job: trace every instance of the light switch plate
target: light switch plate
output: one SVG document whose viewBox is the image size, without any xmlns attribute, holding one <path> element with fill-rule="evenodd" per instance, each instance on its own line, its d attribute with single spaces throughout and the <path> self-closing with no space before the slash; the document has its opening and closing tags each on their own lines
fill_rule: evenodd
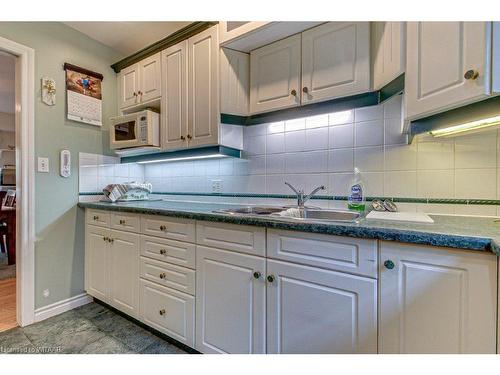
<svg viewBox="0 0 500 375">
<path fill-rule="evenodd" d="M 47 173 L 49 172 L 49 158 L 45 157 L 38 157 L 38 172 Z"/>
<path fill-rule="evenodd" d="M 211 181 L 212 185 L 212 192 L 215 193 L 221 193 L 223 188 L 223 184 L 222 180 L 218 180 L 220 179 L 216 180 L 213 180 Z"/>
</svg>

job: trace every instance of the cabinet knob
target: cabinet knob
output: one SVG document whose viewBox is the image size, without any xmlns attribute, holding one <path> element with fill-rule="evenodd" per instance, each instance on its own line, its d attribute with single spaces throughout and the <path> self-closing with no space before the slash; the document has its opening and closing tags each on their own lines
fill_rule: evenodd
<svg viewBox="0 0 500 375">
<path fill-rule="evenodd" d="M 138 95 L 143 95 L 142 91 L 138 91 Z"/>
<path fill-rule="evenodd" d="M 162 273 L 159 275 L 160 279 L 162 279 L 166 278 L 166 273 Z"/>
<path fill-rule="evenodd" d="M 269 283 L 273 283 L 275 279 L 275 276 L 273 275 L 269 275 L 267 276 L 267 280 Z"/>
<path fill-rule="evenodd" d="M 137 95 L 137 93 L 135 92 L 133 92 L 133 96 L 136 97 Z"/>
<path fill-rule="evenodd" d="M 192 139 L 192 136 L 190 134 L 187 134 L 187 139 L 190 139 L 188 140 Z"/>
<path fill-rule="evenodd" d="M 161 316 L 165 315 L 166 312 L 165 309 L 161 309 L 160 311 L 159 309 L 159 313 Z"/>
<path fill-rule="evenodd" d="M 384 266 L 388 269 L 393 269 L 395 266 L 394 262 L 390 260 L 386 260 L 384 263 Z"/>
<path fill-rule="evenodd" d="M 292 96 L 297 96 L 297 91 L 294 89 L 292 89 L 290 93 Z"/>
<path fill-rule="evenodd" d="M 479 74 L 479 72 L 471 69 L 472 70 L 467 70 L 464 75 L 464 78 L 467 80 L 474 80 L 478 78 Z"/>
<path fill-rule="evenodd" d="M 185 136 L 181 135 L 180 139 L 184 141 L 186 139 Z"/>
<path fill-rule="evenodd" d="M 304 91 L 302 92 L 307 94 L 308 92 L 308 87 L 304 86 L 306 87 L 303 87 L 302 91 Z"/>
<path fill-rule="evenodd" d="M 163 225 L 160 226 L 160 231 L 166 231 L 167 227 Z"/>
<path fill-rule="evenodd" d="M 104 236 L 103 235 L 103 240 L 106 241 L 108 241 L 108 237 Z"/>
<path fill-rule="evenodd" d="M 93 216 L 93 220 L 96 221 L 100 218 L 97 216 Z"/>
<path fill-rule="evenodd" d="M 125 224 L 125 220 L 119 220 L 119 224 L 124 225 Z"/>
<path fill-rule="evenodd" d="M 114 241 L 114 239 L 112 238 L 108 238 L 108 242 L 113 243 Z"/>
<path fill-rule="evenodd" d="M 253 276 L 255 279 L 259 279 L 261 277 L 261 273 L 259 271 L 255 271 L 254 273 L 253 271 Z"/>
<path fill-rule="evenodd" d="M 166 253 L 166 249 L 160 249 L 159 253 L 162 255 L 165 255 Z"/>
</svg>

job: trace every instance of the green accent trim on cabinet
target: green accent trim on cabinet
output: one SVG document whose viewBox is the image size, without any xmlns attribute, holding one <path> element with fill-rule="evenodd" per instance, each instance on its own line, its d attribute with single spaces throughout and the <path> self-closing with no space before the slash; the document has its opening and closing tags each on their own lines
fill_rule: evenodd
<svg viewBox="0 0 500 375">
<path fill-rule="evenodd" d="M 500 115 L 500 96 L 496 96 L 474 103 L 417 120 L 411 121 L 410 126 L 410 133 L 412 136 L 447 127 L 481 119 Z"/>
<path fill-rule="evenodd" d="M 340 98 L 338 98 L 322 102 L 309 104 L 297 107 L 278 110 L 249 116 L 245 117 L 225 114 L 221 114 L 221 122 L 226 124 L 241 125 L 248 126 L 280 121 L 284 121 L 299 118 L 328 113 L 375 105 L 379 104 L 379 95 L 376 91 Z"/>
<path fill-rule="evenodd" d="M 395 95 L 400 94 L 404 91 L 405 83 L 405 74 L 403 73 L 392 81 L 390 82 L 379 90 L 379 103 L 381 103 L 385 101 Z"/>
<path fill-rule="evenodd" d="M 212 21 L 208 22 L 204 21 L 195 21 L 164 38 L 117 62 L 111 65 L 111 67 L 117 74 L 124 68 L 134 64 L 152 55 L 193 36 L 201 32 L 218 23 Z"/>
<path fill-rule="evenodd" d="M 168 161 L 168 159 L 189 158 L 206 156 L 216 154 L 220 154 L 227 157 L 240 158 L 241 156 L 241 151 L 236 149 L 223 146 L 209 146 L 198 148 L 188 149 L 166 152 L 162 152 L 122 157 L 119 163 L 129 163 L 150 161 L 163 160 Z"/>
</svg>

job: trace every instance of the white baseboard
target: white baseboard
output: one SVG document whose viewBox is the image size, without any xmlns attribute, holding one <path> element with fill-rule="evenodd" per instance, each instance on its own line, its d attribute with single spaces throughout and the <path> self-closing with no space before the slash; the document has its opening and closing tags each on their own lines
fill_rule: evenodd
<svg viewBox="0 0 500 375">
<path fill-rule="evenodd" d="M 82 294 L 45 306 L 35 310 L 35 322 L 38 322 L 60 314 L 78 307 L 86 304 L 92 302 L 93 298 L 89 295 L 83 292 Z"/>
</svg>

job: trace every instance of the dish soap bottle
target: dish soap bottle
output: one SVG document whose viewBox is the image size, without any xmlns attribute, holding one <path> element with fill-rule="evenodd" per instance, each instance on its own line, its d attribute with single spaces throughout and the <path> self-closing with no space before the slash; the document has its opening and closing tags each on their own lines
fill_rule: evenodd
<svg viewBox="0 0 500 375">
<path fill-rule="evenodd" d="M 348 209 L 363 212 L 365 211 L 365 205 L 364 184 L 359 169 L 355 167 L 354 172 L 354 177 L 351 184 L 348 199 Z"/>
</svg>

